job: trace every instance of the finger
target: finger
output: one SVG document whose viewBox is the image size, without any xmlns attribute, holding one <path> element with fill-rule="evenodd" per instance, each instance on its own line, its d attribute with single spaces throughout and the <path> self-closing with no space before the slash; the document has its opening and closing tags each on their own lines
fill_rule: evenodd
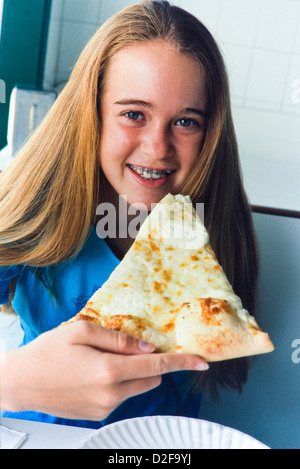
<svg viewBox="0 0 300 469">
<path fill-rule="evenodd" d="M 114 373 L 118 377 L 118 381 L 125 381 L 133 379 L 138 379 L 157 376 L 175 371 L 188 370 L 194 370 L 203 371 L 208 369 L 209 365 L 201 358 L 195 355 L 190 354 L 162 353 L 155 354 L 149 354 L 140 356 L 134 355 L 126 358 L 126 366 L 122 366 L 122 361 L 115 360 Z"/>
<path fill-rule="evenodd" d="M 117 391 L 118 396 L 114 396 L 117 402 L 120 404 L 127 399 L 134 396 L 139 395 L 148 391 L 152 390 L 160 385 L 162 380 L 160 375 L 159 376 L 151 377 L 132 380 L 123 382 L 119 384 L 118 388 L 115 388 L 115 394 Z"/>
<path fill-rule="evenodd" d="M 75 342 L 78 343 L 95 347 L 103 351 L 129 355 L 133 354 L 150 353 L 154 351 L 155 347 L 151 344 L 133 337 L 123 332 L 107 329 L 97 324 L 86 321 L 80 321 L 68 325 L 69 328 L 73 327 Z"/>
</svg>

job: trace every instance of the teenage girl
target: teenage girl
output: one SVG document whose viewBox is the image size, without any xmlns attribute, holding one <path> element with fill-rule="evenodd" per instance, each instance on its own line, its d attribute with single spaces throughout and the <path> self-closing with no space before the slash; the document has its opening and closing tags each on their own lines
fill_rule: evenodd
<svg viewBox="0 0 300 469">
<path fill-rule="evenodd" d="M 212 246 L 235 291 L 252 315 L 254 311 L 257 258 L 250 210 L 242 185 L 236 141 L 231 113 L 228 80 L 223 60 L 215 41 L 204 25 L 189 13 L 164 1 L 146 1 L 125 9 L 108 20 L 97 32 L 84 49 L 67 84 L 43 122 L 0 177 L 0 299 L 2 304 L 11 303 L 20 320 L 24 333 L 22 347 L 7 353 L 1 364 L 1 410 L 8 416 L 97 428 L 123 418 L 160 414 L 197 416 L 202 388 L 216 394 L 219 384 L 240 390 L 247 379 L 248 361 L 244 358 L 207 365 L 200 357 L 186 354 L 155 354 L 151 345 L 117 332 L 83 321 L 60 328 L 55 327 L 75 315 L 120 262 L 133 240 L 119 237 L 98 238 L 96 231 L 96 208 L 103 202 L 113 203 L 118 208 L 119 196 L 126 196 L 128 205 L 142 203 L 149 208 L 170 192 L 190 195 L 194 203 L 205 203 L 205 224 L 210 234 Z"/>
</svg>

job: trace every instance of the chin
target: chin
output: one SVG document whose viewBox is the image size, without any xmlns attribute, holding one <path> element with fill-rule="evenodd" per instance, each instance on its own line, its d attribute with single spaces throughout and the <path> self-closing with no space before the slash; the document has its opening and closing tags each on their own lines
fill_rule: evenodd
<svg viewBox="0 0 300 469">
<path fill-rule="evenodd" d="M 128 203 L 134 207 L 138 209 L 147 209 L 147 211 L 151 211 L 153 209 L 153 205 L 155 205 L 162 200 L 163 197 L 169 193 L 169 191 L 164 191 L 157 194 L 152 194 L 144 195 L 138 198 L 139 197 L 132 198 L 128 197 Z"/>
</svg>

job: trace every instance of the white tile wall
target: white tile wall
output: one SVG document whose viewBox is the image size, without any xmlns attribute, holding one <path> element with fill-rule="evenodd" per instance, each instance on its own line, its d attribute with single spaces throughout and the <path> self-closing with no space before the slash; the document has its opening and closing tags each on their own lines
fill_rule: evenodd
<svg viewBox="0 0 300 469">
<path fill-rule="evenodd" d="M 258 29 L 255 46 L 266 49 L 286 52 L 290 53 L 293 49 L 296 31 L 299 24 L 300 17 L 299 14 L 299 2 L 294 0 L 265 0 L 261 2 L 261 11 L 258 20 Z"/>
<path fill-rule="evenodd" d="M 221 15 L 217 30 L 218 34 L 224 43 L 235 44 L 246 46 L 253 46 L 256 37 L 257 17 L 258 19 L 261 4 L 260 0 L 246 0 L 248 1 L 240 0 L 241 1 L 233 0 L 227 0 L 222 2 L 221 7 Z"/>
<path fill-rule="evenodd" d="M 63 16 L 64 20 L 76 21 L 81 23 L 85 22 L 97 24 L 99 20 L 99 14 L 100 10 L 101 2 L 93 0 L 64 0 L 64 5 Z"/>
<path fill-rule="evenodd" d="M 252 63 L 252 48 L 248 47 L 244 47 L 239 45 L 233 44 L 227 44 L 223 51 L 223 55 L 226 63 L 229 76 L 230 80 L 232 99 L 235 104 L 241 105 L 243 104 L 246 91 L 248 84 L 248 80 L 251 67 Z"/>
<path fill-rule="evenodd" d="M 170 2 L 186 9 L 203 21 L 216 38 L 224 55 L 229 72 L 232 95 L 232 101 L 236 116 L 243 119 L 248 127 L 237 122 L 237 134 L 240 145 L 244 150 L 242 159 L 245 179 L 247 180 L 247 168 L 246 161 L 264 161 L 266 167 L 271 166 L 273 160 L 282 161 L 289 168 L 289 161 L 293 163 L 293 171 L 298 160 L 300 173 L 300 149 L 294 129 L 300 129 L 300 0 L 174 0 Z M 98 26 L 114 13 L 139 0 L 53 0 L 45 78 L 45 83 L 49 86 L 54 86 L 67 80 L 73 64 L 86 43 Z M 300 209 L 300 193 L 297 185 L 293 188 L 289 187 L 282 191 L 292 195 L 286 198 L 282 197 L 280 207 L 284 208 L 295 199 L 293 208 Z M 264 206 L 265 189 L 261 194 L 258 181 L 256 189 L 251 186 L 250 200 Z M 276 146 L 272 144 L 270 139 L 272 135 L 280 135 L 281 143 Z M 268 198 L 269 204 L 278 205 L 278 200 Z M 272 185 L 272 177 L 268 184 Z M 272 187 L 268 193 L 273 193 Z"/>
<path fill-rule="evenodd" d="M 52 17 L 49 27 L 47 52 L 45 65 L 44 76 L 44 88 L 52 88 L 56 84 L 57 62 L 60 48 L 61 30 L 61 17 Z"/>
<path fill-rule="evenodd" d="M 138 3 L 138 1 L 136 0 L 112 0 L 114 1 L 108 0 L 99 0 L 101 4 L 100 13 L 100 24 L 106 21 L 108 18 L 122 9 L 130 5 Z"/>
<path fill-rule="evenodd" d="M 294 51 L 296 54 L 300 54 L 300 30 L 299 25 L 297 29 L 296 36 L 294 46 Z"/>
<path fill-rule="evenodd" d="M 52 0 L 51 13 L 51 21 L 56 20 L 60 20 L 62 16 L 62 12 L 64 7 L 64 0 Z"/>
<path fill-rule="evenodd" d="M 216 32 L 220 14 L 222 4 L 222 0 L 175 0 L 171 3 L 187 10 L 191 13 L 197 17 L 201 18 L 201 21 L 212 30 Z"/>
<path fill-rule="evenodd" d="M 300 75 L 299 65 L 300 55 L 300 0 L 173 0 L 174 4 L 185 8 L 198 17 L 206 24 L 216 37 L 225 56 L 229 71 L 234 104 L 269 110 L 300 114 L 300 106 L 296 106 L 291 98 L 293 91 L 292 84 Z M 52 15 L 50 26 L 46 73 L 46 82 L 55 85 L 60 81 L 67 79 L 73 64 L 89 38 L 106 19 L 121 9 L 136 2 L 136 0 L 53 0 Z"/>
<path fill-rule="evenodd" d="M 67 79 L 74 65 L 76 60 L 82 51 L 83 47 L 93 35 L 96 31 L 97 25 L 91 22 L 86 22 L 63 20 L 59 51 L 57 63 L 57 77 L 58 83 Z"/>
<path fill-rule="evenodd" d="M 259 49 L 255 49 L 253 52 L 251 67 L 248 78 L 248 83 L 245 92 L 244 100 L 245 107 L 256 107 L 260 109 L 279 111 L 284 94 L 287 74 L 290 60 L 290 56 L 281 52 L 274 52 L 269 50 Z"/>
<path fill-rule="evenodd" d="M 52 0 L 52 6 L 50 23 L 48 41 L 48 48 L 47 52 L 44 83 L 45 87 L 56 87 L 67 81 L 73 66 L 85 45 L 101 23 L 101 12 L 102 0 Z"/>
</svg>

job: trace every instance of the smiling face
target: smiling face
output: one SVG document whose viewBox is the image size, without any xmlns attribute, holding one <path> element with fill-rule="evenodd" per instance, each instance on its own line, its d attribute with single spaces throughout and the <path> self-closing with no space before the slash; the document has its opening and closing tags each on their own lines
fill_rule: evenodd
<svg viewBox="0 0 300 469">
<path fill-rule="evenodd" d="M 206 91 L 200 64 L 190 56 L 180 52 L 166 41 L 153 41 L 124 48 L 113 56 L 106 73 L 105 83 L 101 99 L 101 113 L 102 129 L 100 149 L 99 153 L 102 170 L 108 183 L 106 192 L 108 201 L 114 202 L 118 195 L 126 195 L 129 204 L 144 203 L 150 209 L 152 203 L 157 203 L 169 192 L 174 193 L 186 179 L 199 155 L 203 144 L 205 131 Z"/>
</svg>

